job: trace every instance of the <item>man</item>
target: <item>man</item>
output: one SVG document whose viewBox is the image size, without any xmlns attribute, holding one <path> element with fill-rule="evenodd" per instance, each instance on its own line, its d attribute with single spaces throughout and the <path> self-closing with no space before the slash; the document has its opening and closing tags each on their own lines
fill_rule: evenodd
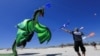
<svg viewBox="0 0 100 56">
<path fill-rule="evenodd" d="M 82 56 L 81 55 L 79 51 L 79 46 L 81 48 L 82 54 L 84 56 L 85 56 L 86 49 L 85 48 L 83 44 L 82 36 L 85 35 L 81 32 L 80 32 L 78 28 L 75 28 L 74 31 L 71 31 L 64 28 L 60 28 L 63 30 L 73 35 L 74 45 L 74 50 L 77 52 L 78 56 Z"/>
</svg>

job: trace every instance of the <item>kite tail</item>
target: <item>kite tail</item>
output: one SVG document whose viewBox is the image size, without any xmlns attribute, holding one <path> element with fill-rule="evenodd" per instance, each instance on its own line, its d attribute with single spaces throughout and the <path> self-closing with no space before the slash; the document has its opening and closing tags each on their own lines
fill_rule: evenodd
<svg viewBox="0 0 100 56">
<path fill-rule="evenodd" d="M 15 40 L 12 47 L 13 55 L 15 56 L 19 56 L 17 55 L 16 46 L 17 48 L 16 40 Z"/>
</svg>

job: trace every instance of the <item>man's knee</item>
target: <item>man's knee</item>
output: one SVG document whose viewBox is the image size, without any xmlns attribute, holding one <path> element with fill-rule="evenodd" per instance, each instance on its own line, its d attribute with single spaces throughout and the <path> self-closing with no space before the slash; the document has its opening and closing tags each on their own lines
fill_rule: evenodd
<svg viewBox="0 0 100 56">
<path fill-rule="evenodd" d="M 77 52 L 79 52 L 79 48 L 78 47 L 74 47 L 74 50 Z"/>
<path fill-rule="evenodd" d="M 82 47 L 81 48 L 82 53 L 85 53 L 86 52 L 86 48 L 84 46 Z"/>
</svg>

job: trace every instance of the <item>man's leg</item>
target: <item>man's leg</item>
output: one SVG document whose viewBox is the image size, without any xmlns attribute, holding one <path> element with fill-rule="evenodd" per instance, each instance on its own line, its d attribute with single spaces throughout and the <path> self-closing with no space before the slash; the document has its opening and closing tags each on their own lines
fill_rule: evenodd
<svg viewBox="0 0 100 56">
<path fill-rule="evenodd" d="M 78 56 L 82 56 L 81 55 L 79 51 L 79 46 L 78 42 L 75 42 L 74 45 L 74 50 L 77 52 Z"/>
<path fill-rule="evenodd" d="M 80 42 L 80 46 L 82 53 L 83 56 L 85 56 L 86 49 L 85 48 L 82 42 Z"/>
<path fill-rule="evenodd" d="M 77 52 L 78 56 L 81 56 L 80 52 Z"/>
</svg>

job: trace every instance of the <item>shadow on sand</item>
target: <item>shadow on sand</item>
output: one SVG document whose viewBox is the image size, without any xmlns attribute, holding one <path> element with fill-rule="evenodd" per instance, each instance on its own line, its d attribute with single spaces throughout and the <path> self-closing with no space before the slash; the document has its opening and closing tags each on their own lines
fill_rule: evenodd
<svg viewBox="0 0 100 56">
<path fill-rule="evenodd" d="M 38 53 L 26 53 L 22 54 L 18 54 L 21 55 L 31 55 L 40 54 Z"/>
<path fill-rule="evenodd" d="M 62 55 L 62 53 L 59 53 L 55 54 L 48 54 L 45 56 L 51 56 Z"/>
<path fill-rule="evenodd" d="M 100 50 L 100 49 L 96 49 L 96 50 Z"/>
<path fill-rule="evenodd" d="M 0 54 L 0 56 L 15 56 L 11 53 L 7 54 Z"/>
</svg>

